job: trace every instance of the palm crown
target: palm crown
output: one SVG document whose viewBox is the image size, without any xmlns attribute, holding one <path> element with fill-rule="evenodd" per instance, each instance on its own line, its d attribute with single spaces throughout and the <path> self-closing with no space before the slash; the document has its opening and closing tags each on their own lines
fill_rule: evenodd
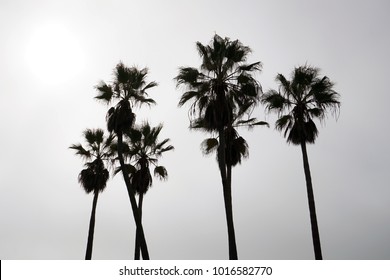
<svg viewBox="0 0 390 280">
<path fill-rule="evenodd" d="M 126 165 L 126 167 L 129 172 L 135 192 L 145 194 L 152 184 L 152 177 L 150 171 L 150 166 L 154 164 L 154 175 L 161 179 L 166 179 L 168 174 L 166 168 L 158 165 L 158 159 L 166 152 L 174 149 L 173 145 L 167 145 L 170 140 L 167 138 L 160 142 L 158 139 L 160 133 L 163 127 L 161 124 L 155 127 L 151 127 L 149 123 L 146 122 L 139 127 L 130 129 L 124 132 L 125 140 L 124 155 L 131 163 Z M 117 172 L 121 171 L 119 167 L 116 171 Z"/>
<path fill-rule="evenodd" d="M 179 106 L 182 106 L 190 100 L 194 100 L 191 106 L 190 115 L 192 118 L 191 127 L 200 122 L 205 122 L 204 129 L 211 131 L 221 129 L 221 127 L 228 125 L 236 111 L 242 108 L 242 104 L 251 104 L 246 108 L 248 109 L 257 103 L 260 86 L 252 75 L 254 72 L 259 71 L 261 66 L 260 62 L 250 64 L 246 64 L 246 57 L 251 51 L 249 47 L 243 46 L 239 40 L 231 41 L 227 38 L 224 39 L 217 35 L 215 35 L 210 45 L 206 46 L 197 41 L 197 49 L 202 59 L 202 63 L 199 70 L 191 67 L 181 67 L 178 76 L 175 78 L 178 86 L 183 85 L 187 86 L 188 90 L 182 96 L 179 102 Z"/>
<path fill-rule="evenodd" d="M 119 101 L 116 106 L 110 108 L 107 114 L 107 124 L 108 130 L 117 132 L 130 127 L 134 124 L 135 119 L 135 115 L 132 111 L 132 108 L 137 105 L 146 104 L 155 104 L 154 100 L 148 97 L 147 90 L 158 85 L 156 82 L 151 82 L 147 83 L 146 80 L 149 69 L 145 68 L 140 70 L 135 67 L 127 67 L 121 62 L 117 64 L 114 70 L 114 81 L 110 85 L 102 81 L 96 88 L 99 94 L 95 98 L 103 101 L 108 104 L 115 100 Z"/>
<path fill-rule="evenodd" d="M 284 136 L 287 137 L 287 142 L 297 145 L 301 144 L 302 141 L 306 143 L 314 143 L 318 134 L 318 130 L 313 120 L 315 117 L 323 121 L 329 108 L 333 113 L 337 113 L 340 105 L 339 99 L 339 94 L 333 90 L 333 84 L 328 77 L 319 77 L 319 69 L 308 66 L 296 67 L 293 72 L 291 81 L 287 80 L 281 73 L 277 75 L 276 80 L 279 84 L 279 91 L 271 90 L 262 96 L 262 101 L 268 110 L 275 111 L 279 114 L 279 118 L 276 123 L 277 130 L 284 130 Z"/>
<path fill-rule="evenodd" d="M 106 139 L 104 136 L 104 131 L 101 129 L 86 129 L 83 134 L 87 144 L 85 149 L 82 144 L 74 144 L 69 148 L 76 150 L 76 155 L 80 156 L 87 161 L 85 165 L 87 167 L 80 172 L 78 180 L 87 193 L 93 192 L 100 192 L 104 190 L 106 186 L 106 183 L 109 177 L 109 173 L 105 166 L 103 161 L 111 160 L 113 154 L 111 148 L 115 137 L 111 133 Z"/>
</svg>

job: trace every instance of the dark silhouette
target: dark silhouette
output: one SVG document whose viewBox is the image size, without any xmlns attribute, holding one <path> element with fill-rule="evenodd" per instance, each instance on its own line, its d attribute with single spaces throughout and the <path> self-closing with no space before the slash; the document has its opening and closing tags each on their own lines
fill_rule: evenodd
<svg viewBox="0 0 390 280">
<path fill-rule="evenodd" d="M 103 101 L 108 104 L 113 101 L 117 101 L 117 104 L 109 109 L 107 115 L 107 127 L 110 132 L 114 132 L 117 137 L 117 151 L 122 173 L 127 189 L 137 229 L 139 235 L 142 254 L 144 260 L 149 260 L 149 255 L 140 216 L 135 197 L 135 191 L 130 181 L 128 170 L 125 168 L 125 164 L 123 156 L 123 132 L 131 128 L 134 124 L 136 117 L 132 110 L 133 106 L 147 104 L 155 104 L 154 100 L 148 97 L 147 90 L 158 85 L 154 82 L 146 83 L 146 78 L 149 70 L 146 68 L 140 70 L 134 67 L 130 68 L 125 66 L 121 61 L 114 69 L 114 80 L 111 85 L 102 82 L 97 86 L 98 94 L 95 98 Z"/>
<path fill-rule="evenodd" d="M 254 117 L 246 120 L 239 120 L 243 116 L 237 115 L 232 120 L 231 125 L 225 129 L 225 135 L 226 139 L 225 143 L 231 147 L 225 149 L 225 155 L 227 168 L 231 168 L 241 163 L 242 159 L 249 157 L 249 147 L 245 139 L 240 136 L 236 128 L 241 127 L 253 128 L 255 126 L 262 125 L 269 126 L 268 122 L 261 121 L 257 121 Z M 213 137 L 204 140 L 201 145 L 201 149 L 205 155 L 208 155 L 215 151 L 217 152 L 217 161 L 219 157 L 218 153 L 219 149 L 219 142 L 217 138 Z M 194 128 L 197 128 L 196 124 Z"/>
<path fill-rule="evenodd" d="M 160 142 L 158 138 L 163 126 L 162 124 L 152 128 L 149 123 L 146 122 L 138 128 L 131 129 L 124 132 L 124 156 L 128 163 L 126 167 L 129 171 L 131 183 L 139 198 L 138 202 L 138 206 L 141 222 L 142 220 L 142 214 L 143 200 L 144 196 L 152 185 L 153 181 L 150 170 L 151 166 L 154 166 L 154 175 L 161 180 L 167 179 L 168 175 L 166 168 L 158 165 L 158 159 L 166 152 L 174 149 L 172 145 L 167 145 L 170 140 L 166 139 Z M 134 259 L 139 260 L 140 258 L 140 240 L 138 232 L 136 233 L 135 252 Z M 120 171 L 119 167 L 116 172 Z"/>
<path fill-rule="evenodd" d="M 81 171 L 78 177 L 78 181 L 87 193 L 93 192 L 94 196 L 90 220 L 87 245 L 85 260 L 91 260 L 92 254 L 96 209 L 99 192 L 101 192 L 105 189 L 109 176 L 109 172 L 105 167 L 103 162 L 112 159 L 111 145 L 115 137 L 111 133 L 106 139 L 104 136 L 104 131 L 100 129 L 90 130 L 92 129 L 86 129 L 83 134 L 87 144 L 87 148 L 85 148 L 80 144 L 74 144 L 69 148 L 76 150 L 76 155 L 81 156 L 84 160 L 88 160 L 85 165 L 87 167 Z"/>
<path fill-rule="evenodd" d="M 234 119 L 243 116 L 243 113 L 248 112 L 258 103 L 259 99 L 260 86 L 252 75 L 261 68 L 260 62 L 246 64 L 246 57 L 251 51 L 249 47 L 245 46 L 238 40 L 232 41 L 228 38 L 222 38 L 216 34 L 210 44 L 206 46 L 197 41 L 197 49 L 202 59 L 202 63 L 199 70 L 191 67 L 181 67 L 176 78 L 177 86 L 184 85 L 189 89 L 182 96 L 179 102 L 180 107 L 189 101 L 193 100 L 190 110 L 191 123 L 189 128 L 195 128 L 218 134 L 217 156 L 222 182 L 228 231 L 229 249 L 229 259 L 238 259 L 233 218 L 231 188 L 231 168 L 233 163 L 229 157 L 233 143 L 231 138 L 232 126 Z"/>
<path fill-rule="evenodd" d="M 327 110 L 331 109 L 333 113 L 337 113 L 339 109 L 340 103 L 338 100 L 339 94 L 333 90 L 333 84 L 328 77 L 319 77 L 319 69 L 305 65 L 294 69 L 291 81 L 287 80 L 281 73 L 277 75 L 276 80 L 279 84 L 279 90 L 270 90 L 262 97 L 262 101 L 266 106 L 269 111 L 276 111 L 280 117 L 276 122 L 276 128 L 279 130 L 284 130 L 284 136 L 288 138 L 286 142 L 301 146 L 306 183 L 310 216 L 315 259 L 321 260 L 322 256 L 319 232 L 318 228 L 314 197 L 311 177 L 308 158 L 307 154 L 306 143 L 314 143 L 318 135 L 318 131 L 313 119 L 317 118 L 322 121 L 326 116 Z"/>
</svg>

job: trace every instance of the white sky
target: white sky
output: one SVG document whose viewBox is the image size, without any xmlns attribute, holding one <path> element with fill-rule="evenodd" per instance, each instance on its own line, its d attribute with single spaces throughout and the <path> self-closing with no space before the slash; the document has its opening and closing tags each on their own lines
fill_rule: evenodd
<svg viewBox="0 0 390 280">
<path fill-rule="evenodd" d="M 0 259 L 84 259 L 92 195 L 86 195 L 76 180 L 83 163 L 67 147 L 82 140 L 82 131 L 86 128 L 105 127 L 106 106 L 93 100 L 95 93 L 94 86 L 101 80 L 110 81 L 113 68 L 121 60 L 128 66 L 149 67 L 151 79 L 160 85 L 149 92 L 159 105 L 137 110 L 137 122 L 147 119 L 153 124 L 164 122 L 163 138 L 170 137 L 176 151 L 167 153 L 159 162 L 168 169 L 169 179 L 165 182 L 156 181 L 144 200 L 144 227 L 152 259 L 224 259 L 228 257 L 227 234 L 220 177 L 214 156 L 203 157 L 200 150 L 200 143 L 208 135 L 188 130 L 187 107 L 178 109 L 177 104 L 182 91 L 176 89 L 173 79 L 181 66 L 199 66 L 200 62 L 195 46 L 197 40 L 206 45 L 215 33 L 240 41 L 253 49 L 248 61 L 262 61 L 264 68 L 258 78 L 265 90 L 276 87 L 274 78 L 278 72 L 288 76 L 294 67 L 307 63 L 321 68 L 323 73 L 336 83 L 335 89 L 341 94 L 341 113 L 337 122 L 330 117 L 321 128 L 317 143 L 309 147 L 309 153 L 324 259 L 390 259 L 389 126 L 386 118 L 390 96 L 387 83 L 390 60 L 389 16 L 390 1 L 306 1 L 302 0 L 286 1 L 208 1 L 42 1 L 2 0 L 0 4 L 0 149 Z M 250 145 L 250 158 L 233 170 L 233 202 L 238 251 L 240 259 L 313 259 L 313 253 L 304 176 L 300 148 L 287 145 L 281 134 L 273 129 L 275 116 L 265 116 L 263 107 L 259 107 L 253 115 L 271 122 L 272 127 L 241 132 Z M 93 255 L 93 259 L 129 259 L 133 257 L 135 229 L 126 190 L 120 176 L 109 181 L 106 191 L 99 197 Z"/>
</svg>

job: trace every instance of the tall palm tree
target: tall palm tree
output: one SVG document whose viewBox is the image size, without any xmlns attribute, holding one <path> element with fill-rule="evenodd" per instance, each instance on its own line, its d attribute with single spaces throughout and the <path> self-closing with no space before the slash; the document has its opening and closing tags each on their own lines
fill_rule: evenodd
<svg viewBox="0 0 390 280">
<path fill-rule="evenodd" d="M 87 144 L 86 149 L 80 144 L 74 144 L 69 148 L 76 150 L 76 155 L 80 156 L 87 161 L 85 165 L 87 167 L 81 171 L 78 177 L 78 181 L 87 193 L 93 192 L 94 196 L 90 220 L 85 260 L 91 260 L 93 244 L 96 209 L 99 193 L 105 189 L 107 181 L 109 177 L 109 173 L 104 164 L 104 161 L 111 160 L 112 154 L 110 146 L 112 145 L 114 138 L 113 134 L 110 134 L 106 139 L 104 136 L 104 131 L 100 129 L 86 129 L 83 134 Z"/>
<path fill-rule="evenodd" d="M 154 166 L 154 175 L 161 180 L 167 179 L 168 174 L 166 168 L 158 165 L 158 159 L 166 152 L 174 149 L 173 145 L 167 145 L 170 139 L 167 138 L 160 142 L 158 138 L 163 126 L 162 124 L 152 128 L 147 121 L 138 128 L 130 129 L 125 132 L 125 141 L 124 145 L 127 145 L 125 149 L 125 156 L 129 159 L 130 163 L 127 167 L 130 171 L 130 176 L 132 184 L 138 196 L 138 207 L 141 220 L 142 220 L 143 197 L 152 185 L 153 181 L 150 170 L 151 166 Z M 140 244 L 139 235 L 137 231 L 136 235 L 135 258 L 136 260 L 140 259 Z"/>
<path fill-rule="evenodd" d="M 123 131 L 130 129 L 134 124 L 136 115 L 133 112 L 133 108 L 138 105 L 149 104 L 155 104 L 154 100 L 148 97 L 147 90 L 157 86 L 157 82 L 146 82 L 148 69 L 146 68 L 140 70 L 135 67 L 128 68 L 121 62 L 114 68 L 114 81 L 110 84 L 102 82 L 96 87 L 98 94 L 95 98 L 103 101 L 109 104 L 115 101 L 118 103 L 109 109 L 107 115 L 107 127 L 109 131 L 116 134 L 118 143 L 117 148 L 118 156 L 123 176 L 127 189 L 137 229 L 140 236 L 141 249 L 144 260 L 149 260 L 149 255 L 142 225 L 135 197 L 135 192 L 130 181 L 128 171 L 125 167 L 123 155 Z"/>
<path fill-rule="evenodd" d="M 340 104 L 339 100 L 339 94 L 332 89 L 334 85 L 327 76 L 319 77 L 319 69 L 305 65 L 295 68 L 292 74 L 291 81 L 287 80 L 281 73 L 277 75 L 276 80 L 279 85 L 279 90 L 271 90 L 262 96 L 262 100 L 268 110 L 277 112 L 279 117 L 276 123 L 276 129 L 281 131 L 284 130 L 284 136 L 287 137 L 287 142 L 296 145 L 300 145 L 303 157 L 303 162 L 307 191 L 315 259 L 319 260 L 322 259 L 322 254 L 316 212 L 314 196 L 309 164 L 307 152 L 306 143 L 314 143 L 318 135 L 318 130 L 313 120 L 317 118 L 323 122 L 329 109 L 334 114 L 338 113 Z"/>
<path fill-rule="evenodd" d="M 228 231 L 229 249 L 229 259 L 237 259 L 238 257 L 236 245 L 232 206 L 231 187 L 231 172 L 226 163 L 226 154 L 230 154 L 229 150 L 231 146 L 226 140 L 226 131 L 231 126 L 232 120 L 237 113 L 245 105 L 248 112 L 258 103 L 259 97 L 260 86 L 253 76 L 255 72 L 260 71 L 261 63 L 257 62 L 250 64 L 245 63 L 247 56 L 251 51 L 249 47 L 245 46 L 238 40 L 232 41 L 228 38 L 222 38 L 216 34 L 209 45 L 204 45 L 199 42 L 196 43 L 197 49 L 202 59 L 200 69 L 189 67 L 183 67 L 179 69 L 179 73 L 176 78 L 177 86 L 184 85 L 186 89 L 179 102 L 179 107 L 193 99 L 190 111 L 191 122 L 190 127 L 191 128 L 203 123 L 203 129 L 210 132 L 218 134 L 219 141 L 218 150 L 218 162 L 222 183 Z"/>
</svg>

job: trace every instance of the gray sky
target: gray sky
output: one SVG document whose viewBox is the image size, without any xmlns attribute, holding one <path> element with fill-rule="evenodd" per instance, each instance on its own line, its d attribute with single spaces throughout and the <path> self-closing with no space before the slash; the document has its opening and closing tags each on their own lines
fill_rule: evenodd
<svg viewBox="0 0 390 280">
<path fill-rule="evenodd" d="M 389 132 L 386 118 L 390 96 L 387 86 L 390 42 L 388 29 L 390 4 L 387 0 L 363 1 L 252 1 L 248 0 L 232 1 L 42 1 L 2 0 L 0 4 L 0 148 L 0 259 L 84 259 L 92 195 L 86 195 L 76 180 L 83 163 L 67 147 L 82 140 L 82 131 L 86 128 L 105 127 L 106 106 L 93 100 L 95 93 L 94 86 L 101 80 L 110 81 L 113 68 L 121 60 L 128 66 L 149 67 L 150 79 L 158 82 L 159 86 L 149 92 L 159 105 L 137 110 L 137 122 L 148 119 L 153 124 L 164 123 L 162 137 L 170 137 L 176 151 L 167 153 L 159 162 L 168 169 L 169 179 L 165 182 L 156 181 L 144 200 L 144 227 L 152 259 L 224 259 L 228 257 L 227 234 L 220 177 L 214 156 L 204 157 L 200 150 L 200 142 L 208 135 L 188 130 L 187 107 L 178 108 L 177 104 L 182 91 L 176 89 L 173 79 L 181 66 L 200 66 L 200 61 L 194 44 L 197 40 L 207 45 L 214 34 L 239 40 L 253 49 L 248 61 L 262 61 L 264 71 L 257 77 L 265 90 L 276 87 L 274 78 L 278 72 L 288 76 L 294 67 L 307 63 L 318 67 L 336 84 L 335 88 L 341 95 L 341 114 L 337 121 L 330 117 L 324 125 L 319 124 L 320 133 L 316 144 L 308 147 L 324 259 L 390 259 L 390 245 Z M 233 170 L 233 202 L 238 251 L 240 259 L 314 259 L 313 253 L 304 176 L 300 148 L 286 144 L 281 134 L 273 129 L 275 115 L 265 116 L 263 106 L 254 111 L 253 116 L 270 121 L 272 127 L 240 132 L 250 144 L 250 158 Z M 132 259 L 135 229 L 128 197 L 122 180 L 119 176 L 109 181 L 107 190 L 99 197 L 93 255 L 93 259 Z"/>
</svg>

